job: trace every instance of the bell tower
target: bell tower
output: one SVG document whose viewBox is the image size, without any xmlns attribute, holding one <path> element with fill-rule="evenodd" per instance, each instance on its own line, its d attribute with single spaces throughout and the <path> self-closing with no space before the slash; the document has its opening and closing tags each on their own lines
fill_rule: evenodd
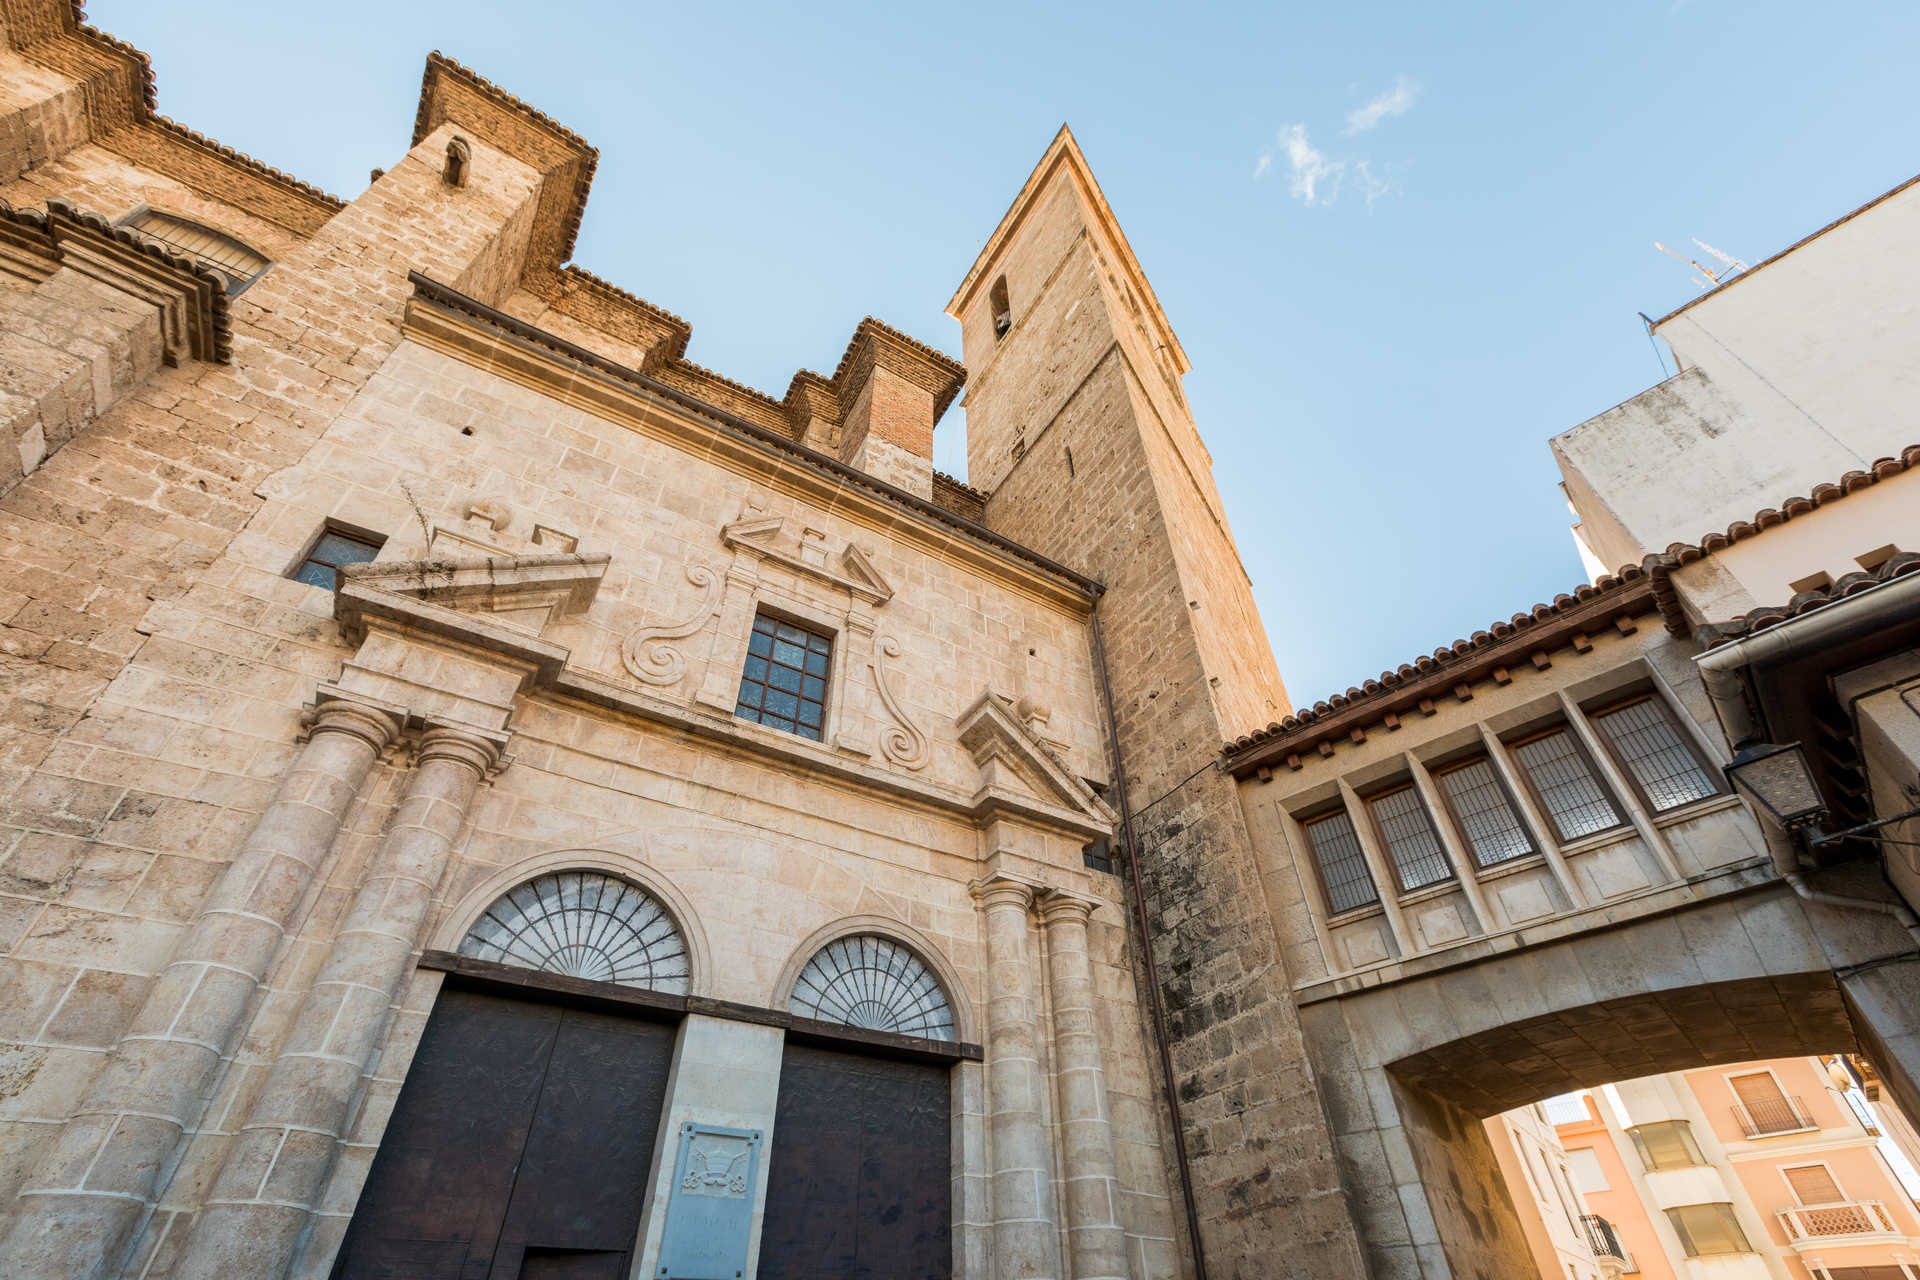
<svg viewBox="0 0 1920 1280">
<path fill-rule="evenodd" d="M 1232 781 L 1212 766 L 1224 741 L 1287 715 L 1289 706 L 1182 384 L 1190 363 L 1070 131 L 1063 126 L 977 258 L 947 309 L 962 324 L 970 484 L 989 493 L 985 519 L 994 530 L 1102 580 L 1108 591 L 1097 606 L 1137 847 L 1132 868 L 1144 891 L 1202 1248 L 1211 1276 L 1361 1276 L 1360 1254 L 1336 1164 L 1331 1132 L 1312 1082 L 1285 967 L 1263 896 L 1262 874 Z"/>
</svg>

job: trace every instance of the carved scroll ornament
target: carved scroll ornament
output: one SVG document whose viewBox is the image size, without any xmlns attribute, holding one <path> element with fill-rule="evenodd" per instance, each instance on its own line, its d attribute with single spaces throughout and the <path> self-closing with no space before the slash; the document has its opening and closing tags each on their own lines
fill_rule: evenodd
<svg viewBox="0 0 1920 1280">
<path fill-rule="evenodd" d="M 637 628 L 626 637 L 621 650 L 623 664 L 630 673 L 645 684 L 672 685 L 684 676 L 687 665 L 685 655 L 671 641 L 680 640 L 700 630 L 719 610 L 721 591 L 720 579 L 711 568 L 697 563 L 686 566 L 685 575 L 692 584 L 702 589 L 701 601 L 697 608 L 682 621 L 673 624 Z"/>
<path fill-rule="evenodd" d="M 929 739 L 906 715 L 890 690 L 887 680 L 887 659 L 900 657 L 902 650 L 898 641 L 889 635 L 875 640 L 875 656 L 869 667 L 876 688 L 889 714 L 897 723 L 883 730 L 880 737 L 882 751 L 886 758 L 908 770 L 923 769 L 930 762 L 931 748 Z"/>
</svg>

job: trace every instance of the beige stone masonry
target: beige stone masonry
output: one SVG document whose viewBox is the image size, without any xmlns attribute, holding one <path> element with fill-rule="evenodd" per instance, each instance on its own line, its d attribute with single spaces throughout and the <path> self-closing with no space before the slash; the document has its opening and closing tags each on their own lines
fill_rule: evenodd
<svg viewBox="0 0 1920 1280">
<path fill-rule="evenodd" d="M 403 729 L 404 712 L 322 688 L 306 746 L 234 860 L 84 1098 L 28 1179 L 14 1228 L 0 1247 L 0 1274 L 71 1277 L 111 1274 L 148 1207 L 178 1141 L 193 1126 L 209 1081 L 243 1029 L 246 1013 L 312 876 L 318 871 L 373 763 Z"/>
<path fill-rule="evenodd" d="M 375 859 L 253 1107 L 251 1117 L 229 1149 L 174 1274 L 179 1277 L 278 1276 L 286 1269 L 333 1163 L 336 1144 L 344 1135 L 358 1085 L 377 1048 L 387 1011 L 412 966 L 425 922 L 480 781 L 505 763 L 506 734 L 470 726 L 429 722 L 415 749 L 412 774 Z"/>
</svg>

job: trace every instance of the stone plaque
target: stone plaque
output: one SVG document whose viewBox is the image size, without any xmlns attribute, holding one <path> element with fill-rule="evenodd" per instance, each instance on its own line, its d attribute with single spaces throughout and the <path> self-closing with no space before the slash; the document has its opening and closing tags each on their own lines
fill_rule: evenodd
<svg viewBox="0 0 1920 1280">
<path fill-rule="evenodd" d="M 681 1126 L 659 1262 L 655 1273 L 659 1280 L 741 1280 L 746 1268 L 762 1133 L 691 1123 Z"/>
</svg>

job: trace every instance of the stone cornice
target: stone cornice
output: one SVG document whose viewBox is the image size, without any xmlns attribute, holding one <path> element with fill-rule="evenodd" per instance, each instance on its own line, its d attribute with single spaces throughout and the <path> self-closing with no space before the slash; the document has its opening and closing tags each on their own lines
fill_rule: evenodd
<svg viewBox="0 0 1920 1280">
<path fill-rule="evenodd" d="M 124 227 L 115 227 L 99 216 L 78 211 L 67 200 L 49 199 L 45 213 L 15 209 L 0 199 L 0 272 L 39 281 L 66 267 L 157 308 L 160 314 L 164 362 L 176 366 L 183 357 L 229 364 L 231 357 L 230 311 L 224 281 L 209 269 L 159 241 Z"/>
<path fill-rule="evenodd" d="M 470 132 L 488 145 L 529 165 L 542 175 L 543 182 L 527 257 L 530 273 L 557 273 L 572 253 L 598 159 L 598 151 L 571 130 L 436 50 L 427 57 L 412 139 L 415 147 L 442 124 L 449 123 Z"/>
<path fill-rule="evenodd" d="M 406 311 L 406 335 L 424 345 L 743 474 L 860 523 L 881 536 L 910 543 L 923 552 L 962 565 L 1026 595 L 1084 618 L 1102 588 L 1098 582 L 1021 546 L 987 528 L 768 429 L 692 399 L 657 380 L 492 309 L 416 273 L 416 292 Z"/>
</svg>

